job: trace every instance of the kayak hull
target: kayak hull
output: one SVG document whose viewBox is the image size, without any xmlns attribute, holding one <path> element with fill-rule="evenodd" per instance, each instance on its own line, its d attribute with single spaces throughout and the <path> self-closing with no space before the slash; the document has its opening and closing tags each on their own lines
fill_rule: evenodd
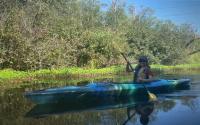
<svg viewBox="0 0 200 125">
<path fill-rule="evenodd" d="M 105 101 L 109 99 L 120 100 L 127 98 L 134 98 L 136 102 L 137 101 L 144 100 L 148 100 L 148 95 L 147 91 L 144 86 L 145 85 L 148 89 L 151 92 L 155 94 L 162 93 L 171 92 L 178 89 L 187 89 L 189 86 L 190 80 L 188 79 L 170 80 L 166 80 L 162 79 L 153 82 L 141 84 L 134 84 L 133 82 L 115 83 L 91 83 L 85 86 L 68 86 L 60 88 L 54 88 L 48 89 L 29 92 L 25 93 L 25 95 L 28 99 L 37 104 L 58 103 L 65 103 L 65 101 L 74 100 L 79 100 L 79 101 L 83 100 L 87 100 L 87 99 L 95 101 L 100 100 L 105 100 Z"/>
</svg>

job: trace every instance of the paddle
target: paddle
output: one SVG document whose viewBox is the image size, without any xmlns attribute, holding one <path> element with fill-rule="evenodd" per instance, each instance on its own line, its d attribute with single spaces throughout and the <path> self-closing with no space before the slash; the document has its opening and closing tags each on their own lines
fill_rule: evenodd
<svg viewBox="0 0 200 125">
<path fill-rule="evenodd" d="M 122 125 L 126 125 L 129 120 L 131 120 L 132 117 L 136 115 L 135 114 L 134 112 L 130 117 L 127 117 L 129 118 L 125 121 L 124 122 Z"/>
<path fill-rule="evenodd" d="M 142 84 L 146 90 L 149 96 L 149 100 L 152 101 L 158 100 L 157 99 L 156 95 L 150 92 L 147 87 L 143 84 Z M 124 57 L 124 58 L 130 67 L 133 72 L 134 70 L 134 69 L 129 61 L 123 53 L 120 54 Z"/>
</svg>

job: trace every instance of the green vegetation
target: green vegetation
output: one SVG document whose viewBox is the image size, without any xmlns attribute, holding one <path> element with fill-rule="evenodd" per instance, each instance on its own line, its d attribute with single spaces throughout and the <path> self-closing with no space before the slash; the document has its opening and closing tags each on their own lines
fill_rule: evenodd
<svg viewBox="0 0 200 125">
<path fill-rule="evenodd" d="M 26 72 L 20 71 L 16 71 L 11 69 L 8 69 L 4 70 L 0 70 L 0 79 L 7 79 L 20 78 L 27 77 L 28 75 L 28 73 Z"/>
<path fill-rule="evenodd" d="M 200 63 L 200 54 L 199 53 L 195 53 L 197 54 L 194 54 L 188 57 L 186 60 L 187 63 L 192 63 L 192 64 L 196 63 Z"/>
<path fill-rule="evenodd" d="M 186 24 L 180 25 L 176 25 L 170 21 L 162 21 L 155 18 L 151 9 L 147 8 L 143 8 L 140 12 L 136 13 L 134 5 L 126 6 L 119 0 L 113 0 L 111 5 L 106 5 L 98 0 L 15 0 L 1 0 L 0 5 L 0 69 L 5 69 L 9 68 L 17 70 L 31 71 L 55 73 L 60 72 L 60 73 L 83 72 L 90 73 L 97 70 L 89 70 L 87 71 L 77 68 L 73 69 L 76 71 L 70 71 L 68 67 L 100 68 L 107 67 L 120 64 L 124 61 L 119 52 L 119 50 L 126 53 L 134 62 L 139 55 L 147 55 L 153 64 L 162 64 L 173 65 L 177 64 L 188 63 L 188 57 L 198 53 L 200 45 L 199 42 L 198 33 L 191 26 Z M 63 67 L 67 67 L 60 71 L 54 70 L 38 70 L 41 69 L 60 69 Z M 14 77 L 24 76 L 23 72 Z M 108 70 L 98 70 L 103 73 Z M 196 60 L 192 60 L 193 63 L 197 63 Z M 101 9 L 106 6 L 108 9 Z M 0 77 L 5 77 L 5 74 L 4 75 Z"/>
<path fill-rule="evenodd" d="M 52 70 L 44 69 L 36 71 L 27 72 L 21 71 L 17 71 L 9 69 L 3 70 L 0 71 L 0 79 L 10 79 L 21 78 L 32 77 L 36 77 L 45 76 L 45 75 L 50 77 L 53 76 L 59 75 L 68 76 L 79 76 L 83 75 L 88 76 L 86 75 L 93 76 L 91 75 L 96 76 L 99 74 L 100 75 L 116 74 L 120 72 L 123 72 L 125 68 L 123 67 L 125 66 L 114 66 L 105 68 L 97 69 L 86 69 L 74 67 L 71 68 L 57 69 Z"/>
<path fill-rule="evenodd" d="M 125 72 L 125 66 L 120 64 L 125 62 L 121 56 L 120 52 L 124 52 L 131 61 L 135 62 L 140 55 L 147 55 L 150 59 L 151 64 L 158 64 L 152 66 L 154 70 L 159 71 L 163 70 L 168 71 L 172 69 L 178 70 L 189 69 L 199 69 L 199 53 L 200 47 L 198 33 L 189 24 L 176 25 L 170 21 L 163 21 L 159 20 L 153 15 L 153 11 L 148 8 L 143 8 L 139 13 L 135 13 L 134 9 L 134 5 L 128 6 L 124 6 L 123 2 L 117 0 L 113 0 L 111 5 L 106 5 L 98 0 L 22 0 L 1 0 L 0 5 L 0 85 L 7 85 L 7 83 L 29 83 L 29 81 L 37 81 L 43 82 L 47 81 L 56 82 L 52 79 L 71 80 L 74 78 L 95 78 L 112 75 Z M 178 65 L 185 63 L 189 65 Z M 101 9 L 106 6 L 108 9 Z M 8 85 L 12 86 L 17 85 L 15 84 Z"/>
<path fill-rule="evenodd" d="M 163 70 L 172 69 L 180 69 L 184 70 L 193 69 L 199 69 L 200 68 L 200 64 L 180 64 L 178 65 L 169 66 L 163 65 L 152 65 L 152 68 L 157 69 L 158 68 Z"/>
<path fill-rule="evenodd" d="M 105 68 L 97 69 L 88 69 L 73 67 L 70 68 L 56 69 L 51 70 L 45 69 L 34 71 L 25 72 L 23 71 L 17 71 L 9 69 L 4 70 L 0 70 L 0 79 L 3 80 L 22 79 L 22 80 L 25 78 L 45 78 L 45 77 L 49 78 L 53 78 L 57 77 L 58 78 L 71 79 L 75 78 L 92 77 L 105 76 L 118 74 L 121 73 L 125 73 L 125 66 L 123 65 L 119 66 L 113 66 Z M 173 70 L 173 71 L 177 69 L 180 70 L 199 69 L 200 69 L 200 64 L 183 64 L 181 65 L 168 66 L 162 65 L 151 65 L 152 69 L 155 70 L 165 71 L 169 70 Z"/>
</svg>

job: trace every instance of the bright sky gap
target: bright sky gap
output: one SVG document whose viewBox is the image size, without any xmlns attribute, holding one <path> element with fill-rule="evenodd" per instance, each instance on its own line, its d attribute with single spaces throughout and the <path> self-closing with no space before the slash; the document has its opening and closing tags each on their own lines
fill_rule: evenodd
<svg viewBox="0 0 200 125">
<path fill-rule="evenodd" d="M 158 19 L 165 20 L 170 20 L 179 25 L 180 24 L 185 24 L 183 23 L 190 24 L 191 24 L 194 29 L 198 30 L 199 33 L 200 31 L 200 0 L 122 0 L 120 1 L 125 2 L 127 7 L 131 5 L 134 5 L 136 8 L 136 12 L 141 10 L 142 7 L 148 7 L 154 10 L 154 17 L 155 15 Z M 101 0 L 102 3 L 105 3 L 109 5 L 112 3 L 112 0 Z M 117 0 L 119 1 L 121 0 Z"/>
</svg>

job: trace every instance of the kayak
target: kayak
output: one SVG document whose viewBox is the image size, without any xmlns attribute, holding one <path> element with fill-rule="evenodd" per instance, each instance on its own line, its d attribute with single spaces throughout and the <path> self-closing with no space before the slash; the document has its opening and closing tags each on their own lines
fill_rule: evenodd
<svg viewBox="0 0 200 125">
<path fill-rule="evenodd" d="M 188 89 L 190 85 L 190 79 L 185 79 L 171 80 L 159 79 L 161 80 L 156 80 L 152 82 L 145 83 L 141 83 L 137 84 L 132 82 L 112 83 L 99 83 L 101 82 L 94 83 L 90 83 L 84 86 L 68 86 L 57 88 L 51 88 L 42 90 L 38 90 L 25 93 L 25 97 L 37 104 L 56 103 L 65 103 L 65 101 L 78 99 L 79 100 L 86 100 L 88 99 L 96 101 L 97 100 L 104 100 L 113 99 L 117 100 L 117 99 L 121 100 L 122 99 L 131 97 L 135 99 L 135 101 L 137 101 L 141 99 L 144 100 L 144 99 L 148 100 L 148 94 L 147 89 L 154 94 L 171 92 L 178 89 Z"/>
</svg>

